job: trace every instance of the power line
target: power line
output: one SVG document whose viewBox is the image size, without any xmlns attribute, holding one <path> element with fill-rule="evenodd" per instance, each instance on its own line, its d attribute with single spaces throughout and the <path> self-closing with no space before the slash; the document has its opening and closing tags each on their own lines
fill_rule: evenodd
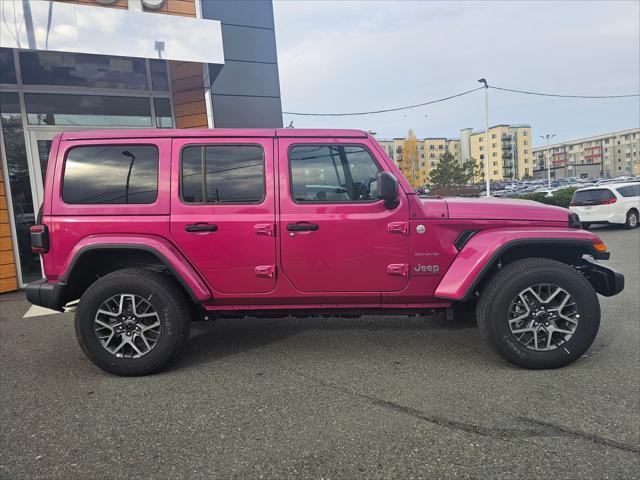
<svg viewBox="0 0 640 480">
<path fill-rule="evenodd" d="M 417 104 L 400 107 L 370 111 L 342 113 L 323 113 L 291 112 L 283 111 L 282 113 L 287 115 L 302 116 L 318 116 L 331 117 L 354 116 L 358 116 L 393 112 L 411 109 L 441 102 L 466 95 L 485 88 L 486 87 L 482 86 L 477 88 L 446 97 Z M 640 94 L 610 95 L 575 95 L 555 94 L 520 90 L 494 86 L 489 85 L 488 88 L 507 92 L 549 97 L 564 98 L 599 99 L 606 99 L 625 98 L 640 97 Z"/>
<path fill-rule="evenodd" d="M 347 113 L 315 113 L 293 112 L 283 112 L 283 114 L 301 116 L 330 116 L 334 117 L 343 116 L 354 116 L 376 114 L 406 110 L 424 106 L 441 102 L 466 95 L 482 89 L 485 87 L 479 87 L 474 89 L 446 97 L 434 100 L 412 105 L 394 108 L 371 111 Z"/>
<path fill-rule="evenodd" d="M 628 98 L 633 97 L 640 97 L 640 94 L 612 95 L 575 95 L 555 94 L 536 92 L 526 91 L 493 86 L 488 87 L 492 89 L 516 93 L 531 95 L 544 96 L 548 97 L 571 98 L 596 99 Z"/>
</svg>

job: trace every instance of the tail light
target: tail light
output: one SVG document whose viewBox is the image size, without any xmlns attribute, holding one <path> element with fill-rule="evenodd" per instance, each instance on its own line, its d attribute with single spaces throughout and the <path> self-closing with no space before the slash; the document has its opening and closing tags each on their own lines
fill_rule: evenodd
<svg viewBox="0 0 640 480">
<path fill-rule="evenodd" d="M 33 253 L 42 254 L 49 252 L 49 240 L 48 229 L 46 225 L 35 225 L 30 227 L 31 245 L 31 249 Z"/>
<path fill-rule="evenodd" d="M 604 199 L 581 202 L 572 202 L 568 205 L 573 206 L 583 206 L 604 205 L 616 203 L 617 199 L 617 198 L 613 197 L 613 198 Z"/>
</svg>

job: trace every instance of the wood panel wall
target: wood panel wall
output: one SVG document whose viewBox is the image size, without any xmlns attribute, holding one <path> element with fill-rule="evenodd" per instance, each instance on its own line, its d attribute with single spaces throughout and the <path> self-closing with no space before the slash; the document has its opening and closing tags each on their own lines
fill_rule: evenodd
<svg viewBox="0 0 640 480">
<path fill-rule="evenodd" d="M 16 290 L 18 286 L 17 280 L 16 265 L 13 250 L 13 243 L 11 235 L 11 230 L 9 222 L 8 207 L 8 203 L 6 197 L 6 193 L 5 184 L 2 173 L 0 173 L 0 293 Z"/>
<path fill-rule="evenodd" d="M 203 79 L 202 64 L 189 62 L 169 62 L 169 66 L 177 128 L 208 128 L 204 91 L 204 84 Z"/>
</svg>

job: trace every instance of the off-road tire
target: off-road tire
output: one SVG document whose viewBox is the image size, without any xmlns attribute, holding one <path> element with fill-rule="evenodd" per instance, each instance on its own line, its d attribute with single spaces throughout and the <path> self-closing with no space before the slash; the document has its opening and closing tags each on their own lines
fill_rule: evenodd
<svg viewBox="0 0 640 480">
<path fill-rule="evenodd" d="M 639 219 L 639 214 L 637 210 L 636 209 L 632 209 L 627 212 L 626 219 L 624 226 L 625 228 L 629 229 L 633 229 L 637 228 L 640 224 Z"/>
<path fill-rule="evenodd" d="M 589 281 L 573 267 L 548 258 L 528 258 L 510 263 L 496 273 L 486 286 L 479 299 L 477 310 L 478 324 L 481 333 L 495 352 L 513 364 L 530 369 L 547 369 L 563 367 L 581 357 L 592 344 L 598 332 L 600 321 L 600 307 L 597 295 Z M 547 283 L 557 285 L 568 292 L 576 303 L 579 320 L 574 334 L 569 340 L 554 350 L 542 351 L 531 350 L 520 343 L 509 328 L 508 313 L 511 302 L 518 294 L 529 286 Z"/>
<path fill-rule="evenodd" d="M 191 308 L 184 293 L 174 280 L 160 273 L 148 270 L 131 268 L 119 270 L 106 275 L 93 283 L 81 297 L 75 316 L 75 328 L 78 341 L 86 356 L 96 365 L 107 372 L 123 376 L 135 376 L 152 374 L 163 368 L 178 352 L 189 334 L 191 321 Z M 145 355 L 138 358 L 120 358 L 107 351 L 100 343 L 94 330 L 94 319 L 101 304 L 114 295 L 129 293 L 141 296 L 150 302 L 158 314 L 161 325 L 161 336 L 154 348 Z"/>
</svg>

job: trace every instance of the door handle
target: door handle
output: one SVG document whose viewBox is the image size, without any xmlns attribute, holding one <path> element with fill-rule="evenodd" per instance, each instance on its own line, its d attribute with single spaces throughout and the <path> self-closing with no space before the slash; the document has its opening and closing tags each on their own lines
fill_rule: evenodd
<svg viewBox="0 0 640 480">
<path fill-rule="evenodd" d="M 319 229 L 319 225 L 312 223 L 299 223 L 295 224 L 287 224 L 287 230 L 290 231 L 294 232 L 299 231 L 316 231 Z"/>
<path fill-rule="evenodd" d="M 187 232 L 214 232 L 218 230 L 218 226 L 214 224 L 200 223 L 194 224 L 189 224 L 184 227 Z"/>
</svg>

